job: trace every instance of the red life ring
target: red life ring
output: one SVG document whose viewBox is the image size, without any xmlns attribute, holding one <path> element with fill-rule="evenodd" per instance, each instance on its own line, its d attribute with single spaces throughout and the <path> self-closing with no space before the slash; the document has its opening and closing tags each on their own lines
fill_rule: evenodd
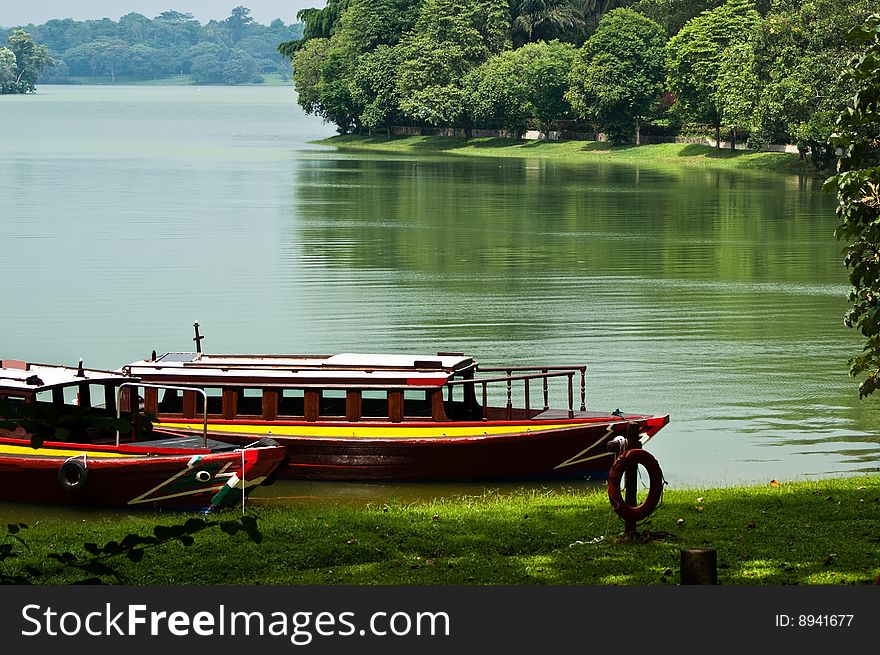
<svg viewBox="0 0 880 655">
<path fill-rule="evenodd" d="M 640 448 L 635 448 L 626 451 L 619 456 L 613 464 L 609 472 L 607 489 L 612 508 L 622 519 L 629 521 L 639 521 L 645 519 L 656 509 L 662 495 L 663 487 L 663 476 L 658 462 L 649 452 Z M 623 498 L 621 491 L 621 481 L 626 469 L 640 464 L 644 466 L 649 476 L 649 489 L 647 497 L 641 504 L 634 506 L 628 505 Z"/>
</svg>

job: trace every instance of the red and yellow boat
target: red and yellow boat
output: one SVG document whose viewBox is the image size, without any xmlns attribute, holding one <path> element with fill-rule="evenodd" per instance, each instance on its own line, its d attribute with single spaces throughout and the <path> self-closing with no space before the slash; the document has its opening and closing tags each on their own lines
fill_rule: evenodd
<svg viewBox="0 0 880 655">
<path fill-rule="evenodd" d="M 162 429 L 194 434 L 200 429 L 199 416 L 206 410 L 212 438 L 242 445 L 256 438 L 269 437 L 286 447 L 288 458 L 278 477 L 319 480 L 388 481 L 543 479 L 570 477 L 606 477 L 616 454 L 609 449 L 609 441 L 636 427 L 643 444 L 668 423 L 668 415 L 588 412 L 585 407 L 585 366 L 534 366 L 483 368 L 462 353 L 439 353 L 434 356 L 348 353 L 329 356 L 283 355 L 204 355 L 199 347 L 195 353 L 170 353 L 131 363 L 119 371 L 146 384 L 172 385 L 180 390 L 161 391 L 145 386 L 139 390 L 145 409 Z M 568 406 L 550 408 L 551 387 L 560 381 L 567 392 Z M 580 405 L 574 406 L 579 384 Z"/>
<path fill-rule="evenodd" d="M 207 439 L 207 435 L 183 437 L 153 429 L 149 421 L 138 420 L 128 410 L 132 379 L 119 373 L 3 360 L 0 365 L 0 500 L 84 506 L 113 506 L 201 510 L 237 505 L 257 486 L 264 482 L 284 460 L 285 450 L 275 442 L 250 439 L 238 446 Z"/>
</svg>

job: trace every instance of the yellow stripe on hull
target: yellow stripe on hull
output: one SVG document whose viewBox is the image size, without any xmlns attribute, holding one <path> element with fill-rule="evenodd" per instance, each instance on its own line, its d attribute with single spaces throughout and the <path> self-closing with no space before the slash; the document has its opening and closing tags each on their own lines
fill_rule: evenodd
<svg viewBox="0 0 880 655">
<path fill-rule="evenodd" d="M 0 447 L 0 454 L 7 455 L 27 455 L 45 457 L 53 456 L 58 457 L 72 457 L 86 455 L 93 458 L 110 458 L 131 457 L 135 455 L 102 451 L 95 451 L 80 449 L 44 448 L 35 448 L 28 446 L 20 446 L 8 444 L 2 444 Z"/>
<path fill-rule="evenodd" d="M 238 424 L 208 425 L 209 432 L 243 434 L 265 436 L 281 436 L 319 438 L 394 438 L 405 439 L 443 437 L 476 437 L 535 432 L 590 425 L 581 423 L 556 423 L 535 425 L 522 424 L 498 426 L 431 426 L 417 427 L 404 424 L 389 426 L 376 426 L 358 425 L 354 427 L 342 425 L 337 426 L 315 425 L 268 425 Z M 160 427 L 171 429 L 203 431 L 204 423 L 179 423 L 162 421 Z"/>
</svg>

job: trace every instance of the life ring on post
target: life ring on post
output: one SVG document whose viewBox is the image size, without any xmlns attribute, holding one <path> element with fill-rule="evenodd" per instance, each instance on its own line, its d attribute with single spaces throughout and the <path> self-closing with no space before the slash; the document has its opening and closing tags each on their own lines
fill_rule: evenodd
<svg viewBox="0 0 880 655">
<path fill-rule="evenodd" d="M 82 491 L 88 483 L 88 469 L 82 461 L 74 459 L 70 459 L 63 463 L 58 472 L 58 479 L 61 487 L 72 493 Z"/>
<path fill-rule="evenodd" d="M 640 521 L 648 517 L 657 507 L 661 498 L 664 484 L 662 472 L 656 458 L 647 451 L 640 448 L 635 448 L 623 452 L 614 462 L 609 472 L 607 489 L 612 508 L 621 518 L 627 521 Z M 621 481 L 626 470 L 631 466 L 636 466 L 640 464 L 645 468 L 649 477 L 649 488 L 647 496 L 643 502 L 634 506 L 628 505 L 624 499 L 621 490 Z"/>
</svg>

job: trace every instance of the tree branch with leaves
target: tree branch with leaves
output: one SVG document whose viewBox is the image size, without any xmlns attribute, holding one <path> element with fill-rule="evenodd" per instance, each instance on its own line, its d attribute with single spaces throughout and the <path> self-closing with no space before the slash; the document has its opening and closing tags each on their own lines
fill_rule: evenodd
<svg viewBox="0 0 880 655">
<path fill-rule="evenodd" d="M 880 386 L 880 14 L 873 14 L 864 24 L 850 31 L 848 38 L 862 45 L 861 52 L 854 57 L 845 73 L 845 78 L 853 82 L 857 90 L 850 104 L 839 116 L 831 142 L 842 151 L 837 167 L 837 174 L 825 181 L 825 189 L 836 191 L 838 200 L 837 213 L 841 223 L 836 231 L 837 238 L 848 241 L 844 260 L 852 287 L 849 297 L 852 307 L 845 316 L 845 325 L 857 328 L 865 339 L 862 354 L 849 360 L 851 376 L 868 375 L 859 385 L 860 398 L 868 397 Z"/>
</svg>

